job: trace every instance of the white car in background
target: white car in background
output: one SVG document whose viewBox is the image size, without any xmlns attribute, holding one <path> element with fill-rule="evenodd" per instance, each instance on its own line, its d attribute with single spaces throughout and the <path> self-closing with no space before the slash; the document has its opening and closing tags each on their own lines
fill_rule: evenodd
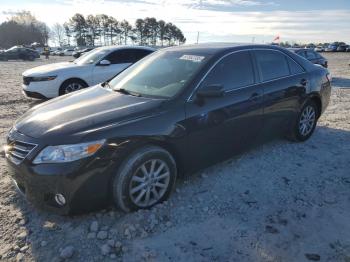
<svg viewBox="0 0 350 262">
<path fill-rule="evenodd" d="M 72 55 L 75 50 L 73 49 L 66 49 L 63 51 L 63 55 L 66 56 L 72 56 Z"/>
<path fill-rule="evenodd" d="M 105 47 L 97 48 L 85 54 L 72 62 L 66 62 L 50 64 L 37 67 L 26 71 L 22 74 L 23 78 L 23 91 L 26 96 L 41 99 L 52 98 L 104 82 L 112 78 L 129 66 L 156 50 L 152 48 L 137 46 L 111 46 Z"/>
</svg>

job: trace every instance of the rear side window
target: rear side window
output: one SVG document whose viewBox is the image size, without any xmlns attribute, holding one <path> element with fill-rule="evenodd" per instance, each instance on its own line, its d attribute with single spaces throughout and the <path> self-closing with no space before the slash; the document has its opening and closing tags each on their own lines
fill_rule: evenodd
<svg viewBox="0 0 350 262">
<path fill-rule="evenodd" d="M 261 73 L 262 81 L 267 81 L 287 76 L 290 74 L 286 56 L 281 53 L 276 51 L 266 50 L 257 50 L 259 51 L 255 51 L 257 63 L 260 69 Z"/>
<path fill-rule="evenodd" d="M 136 62 L 150 53 L 151 51 L 146 50 L 134 49 L 125 49 L 121 50 L 118 50 L 113 52 L 106 57 L 106 59 L 110 61 L 112 65 L 113 64 L 134 63 Z"/>
<path fill-rule="evenodd" d="M 308 59 L 313 59 L 317 58 L 317 57 L 313 51 L 308 50 L 307 52 L 306 50 L 306 55 Z"/>
<path fill-rule="evenodd" d="M 133 59 L 133 63 L 137 62 L 138 61 L 143 58 L 149 54 L 153 52 L 153 51 L 148 50 L 136 49 L 135 50 L 134 49 L 132 53 Z"/>
<path fill-rule="evenodd" d="M 114 51 L 108 55 L 107 56 L 105 59 L 110 61 L 112 65 L 113 64 L 119 64 L 128 63 L 132 63 L 133 61 L 131 54 L 132 50 L 126 49 L 122 50 L 120 50 Z"/>
<path fill-rule="evenodd" d="M 306 54 L 304 50 L 302 51 L 298 51 L 297 54 L 305 58 L 306 58 Z"/>
<path fill-rule="evenodd" d="M 203 84 L 203 86 L 215 85 L 218 84 L 223 85 L 224 90 L 233 90 L 242 87 L 250 85 L 255 83 L 253 67 L 250 53 L 246 51 L 235 53 L 222 59 L 214 68 L 209 74 Z"/>
</svg>

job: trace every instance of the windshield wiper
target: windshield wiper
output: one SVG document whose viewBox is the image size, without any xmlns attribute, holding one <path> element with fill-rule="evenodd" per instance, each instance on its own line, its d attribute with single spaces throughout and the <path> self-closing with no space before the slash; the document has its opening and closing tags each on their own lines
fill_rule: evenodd
<svg viewBox="0 0 350 262">
<path fill-rule="evenodd" d="M 111 89 L 111 87 L 108 81 L 105 82 L 101 84 L 104 88 L 105 87 Z"/>
<path fill-rule="evenodd" d="M 141 94 L 137 93 L 131 92 L 123 88 L 119 88 L 121 89 L 114 89 L 114 91 L 119 92 L 123 94 L 134 96 L 141 97 Z"/>
</svg>

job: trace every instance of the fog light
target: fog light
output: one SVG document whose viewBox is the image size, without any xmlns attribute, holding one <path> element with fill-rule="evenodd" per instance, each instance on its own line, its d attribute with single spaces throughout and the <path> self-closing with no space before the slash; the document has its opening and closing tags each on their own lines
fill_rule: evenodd
<svg viewBox="0 0 350 262">
<path fill-rule="evenodd" d="M 56 194 L 55 196 L 55 200 L 60 206 L 64 206 L 66 204 L 66 200 L 64 196 L 61 194 Z"/>
</svg>

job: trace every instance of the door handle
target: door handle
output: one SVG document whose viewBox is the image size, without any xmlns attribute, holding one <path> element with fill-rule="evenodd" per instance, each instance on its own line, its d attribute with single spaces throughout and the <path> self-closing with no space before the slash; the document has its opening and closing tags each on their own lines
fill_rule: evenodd
<svg viewBox="0 0 350 262">
<path fill-rule="evenodd" d="M 259 94 L 258 93 L 254 93 L 250 96 L 249 100 L 252 101 L 257 101 L 259 97 Z"/>
<path fill-rule="evenodd" d="M 308 82 L 306 79 L 302 79 L 300 82 L 300 83 L 302 86 L 306 86 Z"/>
</svg>

